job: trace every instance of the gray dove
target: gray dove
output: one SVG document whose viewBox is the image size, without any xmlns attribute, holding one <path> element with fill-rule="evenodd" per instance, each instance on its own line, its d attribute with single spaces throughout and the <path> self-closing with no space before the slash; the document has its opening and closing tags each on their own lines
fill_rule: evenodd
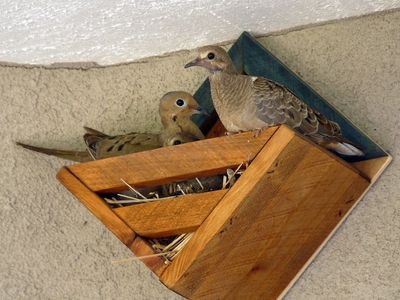
<svg viewBox="0 0 400 300">
<path fill-rule="evenodd" d="M 174 91 L 166 94 L 160 99 L 159 112 L 163 128 L 163 132 L 157 134 L 147 133 L 131 133 L 114 136 L 110 136 L 91 128 L 84 127 L 86 132 L 84 136 L 84 140 L 87 147 L 87 151 L 75 151 L 51 149 L 33 146 L 17 142 L 16 144 L 30 150 L 71 160 L 81 162 L 122 155 L 184 143 L 205 138 L 203 134 L 195 123 L 191 119 L 192 115 L 197 114 L 207 114 L 198 104 L 191 94 L 181 91 Z"/>
<path fill-rule="evenodd" d="M 329 120 L 303 102 L 285 87 L 269 79 L 239 74 L 235 68 L 228 54 L 223 48 L 216 46 L 199 47 L 197 58 L 185 65 L 185 68 L 196 66 L 204 67 L 210 71 L 209 79 L 211 86 L 211 91 L 214 107 L 222 123 L 229 132 L 235 132 L 255 130 L 278 125 L 285 124 L 309 138 L 316 143 L 328 149 L 347 156 L 360 156 L 365 155 L 362 151 L 343 138 L 340 126 L 335 122 Z"/>
</svg>

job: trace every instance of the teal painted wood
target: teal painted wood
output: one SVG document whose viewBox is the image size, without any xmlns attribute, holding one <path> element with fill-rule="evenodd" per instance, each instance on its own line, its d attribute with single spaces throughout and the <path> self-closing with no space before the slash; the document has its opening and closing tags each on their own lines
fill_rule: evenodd
<svg viewBox="0 0 400 300">
<path fill-rule="evenodd" d="M 244 32 L 234 44 L 229 52 L 237 68 L 246 74 L 254 76 L 261 76 L 275 81 L 285 86 L 304 102 L 317 111 L 340 125 L 344 137 L 355 144 L 360 146 L 366 155 L 362 158 L 350 157 L 342 157 L 347 160 L 352 161 L 369 159 L 388 155 L 385 151 L 368 137 L 331 105 L 296 75 L 248 33 Z M 195 94 L 196 99 L 209 111 L 213 110 L 208 79 Z M 216 120 L 203 118 L 194 120 L 203 128 L 210 128 Z M 208 127 L 203 125 L 208 123 Z"/>
</svg>

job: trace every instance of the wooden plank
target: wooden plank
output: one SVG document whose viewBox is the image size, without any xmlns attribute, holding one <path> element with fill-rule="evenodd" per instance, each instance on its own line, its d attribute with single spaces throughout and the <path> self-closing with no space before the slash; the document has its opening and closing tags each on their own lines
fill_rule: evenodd
<svg viewBox="0 0 400 300">
<path fill-rule="evenodd" d="M 366 177 L 370 179 L 371 183 L 374 183 L 384 170 L 390 163 L 392 161 L 392 157 L 390 155 L 386 156 L 353 163 L 352 164 L 356 169 L 363 173 Z"/>
<path fill-rule="evenodd" d="M 296 275 L 276 299 L 283 299 L 286 294 L 299 278 L 306 269 L 320 252 L 329 240 L 335 233 L 356 206 L 363 198 L 365 195 L 388 166 L 392 160 L 392 156 L 389 155 L 384 157 L 363 161 L 357 162 L 350 164 L 358 170 L 370 180 L 370 184 L 369 185 L 358 198 L 356 201 L 352 202 L 351 207 L 347 211 L 342 219 L 337 223 L 335 227 L 325 238 L 323 242 L 319 245 L 317 249 L 300 270 Z"/>
<path fill-rule="evenodd" d="M 127 246 L 130 247 L 135 237 L 135 233 L 125 222 L 121 220 L 101 198 L 89 189 L 72 174 L 68 169 L 64 167 L 57 173 L 57 178 L 73 195 L 79 199 L 82 204 L 86 206 L 87 209 L 91 211 L 93 215 L 99 219 L 118 239 Z"/>
<path fill-rule="evenodd" d="M 100 197 L 91 191 L 84 185 L 72 174 L 66 168 L 62 168 L 57 175 L 58 180 L 86 206 L 111 232 L 137 256 L 142 256 L 152 254 L 154 254 L 153 249 L 143 240 L 139 237 L 135 235 L 134 231 L 109 208 Z M 141 260 L 156 274 L 160 276 L 165 267 L 164 260 L 160 257 L 154 257 Z"/>
<path fill-rule="evenodd" d="M 196 287 L 195 278 L 194 274 L 184 275 L 189 273 L 189 268 L 200 263 L 198 269 L 202 268 L 200 258 L 208 267 L 207 258 L 203 255 L 207 250 L 214 238 L 222 231 L 222 227 L 225 225 L 226 221 L 231 219 L 233 225 L 233 215 L 242 203 L 248 189 L 244 186 L 243 182 L 249 177 L 249 172 L 253 172 L 258 170 L 253 170 L 258 163 L 258 156 L 252 163 L 246 171 L 230 190 L 230 193 L 223 198 L 208 217 L 198 229 L 192 238 L 164 273 L 160 279 L 166 286 L 176 291 L 186 297 L 193 297 Z M 265 147 L 270 150 L 269 155 L 271 161 L 264 164 L 266 169 L 270 166 L 293 137 L 294 133 L 290 131 L 283 132 L 279 129 L 270 140 Z M 259 178 L 254 177 L 254 182 L 249 186 L 253 187 Z M 185 288 L 185 284 L 192 284 L 192 288 Z M 184 281 L 184 277 L 191 279 L 189 283 Z M 281 143 L 274 142 L 277 138 Z M 264 168 L 262 168 L 258 171 L 262 172 Z M 229 251 L 229 248 L 223 251 Z"/>
<path fill-rule="evenodd" d="M 154 238 L 172 236 L 195 231 L 227 192 L 227 190 L 220 190 L 210 192 L 186 195 L 171 199 L 117 208 L 113 211 L 123 220 L 138 234 L 143 237 Z"/>
<path fill-rule="evenodd" d="M 300 137 L 285 127 L 281 127 L 264 148 L 237 182 L 220 202 L 199 228 L 186 246 L 161 276 L 162 282 L 185 297 L 194 299 L 211 298 L 241 299 L 246 298 L 275 299 L 296 275 L 357 199 L 368 186 L 368 182 L 352 168 L 340 162 L 336 158 Z"/>
<path fill-rule="evenodd" d="M 208 139 L 190 143 L 127 155 L 79 164 L 67 168 L 90 189 L 95 192 L 117 192 L 127 188 L 121 181 L 121 178 L 136 187 L 155 186 L 180 180 L 197 177 L 214 175 L 225 172 L 227 168 L 234 168 L 243 162 L 252 160 L 277 129 L 276 127 L 264 130 L 256 139 L 253 133 L 249 132 L 215 139 Z"/>
</svg>

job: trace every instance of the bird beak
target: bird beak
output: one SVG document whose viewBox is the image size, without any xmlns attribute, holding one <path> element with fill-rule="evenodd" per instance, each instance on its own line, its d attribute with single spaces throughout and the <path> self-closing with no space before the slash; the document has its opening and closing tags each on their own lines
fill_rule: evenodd
<svg viewBox="0 0 400 300">
<path fill-rule="evenodd" d="M 197 58 L 192 61 L 188 63 L 184 66 L 184 68 L 188 68 L 194 66 L 199 66 L 201 62 L 201 59 L 199 58 Z"/>
<path fill-rule="evenodd" d="M 193 114 L 202 114 L 204 115 L 209 116 L 209 114 L 206 110 L 199 106 L 198 106 L 194 108 L 193 109 Z"/>
</svg>

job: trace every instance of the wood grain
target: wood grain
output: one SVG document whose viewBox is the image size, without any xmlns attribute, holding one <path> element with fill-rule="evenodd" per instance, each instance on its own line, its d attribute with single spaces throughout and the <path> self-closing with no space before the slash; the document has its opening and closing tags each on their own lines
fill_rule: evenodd
<svg viewBox="0 0 400 300">
<path fill-rule="evenodd" d="M 243 162 L 252 160 L 278 128 L 265 129 L 256 139 L 252 132 L 223 137 L 216 139 L 210 139 L 169 147 L 117 157 L 79 164 L 67 168 L 90 189 L 95 192 L 114 192 L 126 189 L 125 185 L 121 182 L 121 178 L 136 187 L 154 186 L 190 178 L 215 175 L 226 171 L 227 168 L 234 168 Z"/>
<path fill-rule="evenodd" d="M 227 190 L 221 190 L 204 193 L 200 193 L 182 196 L 172 199 L 164 200 L 160 201 L 122 207 L 114 209 L 114 212 L 130 226 L 135 232 L 141 236 L 150 238 L 165 237 L 187 233 L 195 231 L 210 213 L 222 198 L 226 194 Z"/>
<path fill-rule="evenodd" d="M 390 155 L 386 156 L 357 162 L 350 164 L 354 167 L 367 177 L 371 182 L 372 183 L 374 183 L 391 161 L 392 157 Z"/>
<path fill-rule="evenodd" d="M 284 126 L 279 129 L 241 177 L 206 219 L 183 250 L 161 276 L 162 282 L 183 296 L 193 299 L 275 299 L 296 275 L 355 201 L 368 186 L 368 182 L 353 169 L 340 162 L 331 155 L 298 136 Z"/>
<path fill-rule="evenodd" d="M 72 174 L 68 169 L 64 167 L 58 172 L 57 177 L 59 181 L 93 213 L 111 232 L 127 246 L 130 247 L 135 237 L 134 231 L 111 210 L 105 202 L 97 195 L 89 189 Z"/>
</svg>

